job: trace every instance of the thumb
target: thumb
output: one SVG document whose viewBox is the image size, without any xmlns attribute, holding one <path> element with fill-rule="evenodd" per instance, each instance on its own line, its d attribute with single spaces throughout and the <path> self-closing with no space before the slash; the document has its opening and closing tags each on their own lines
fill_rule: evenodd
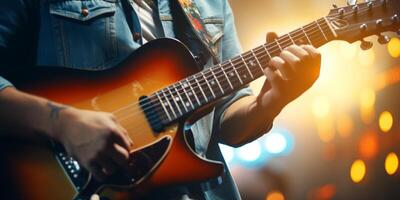
<svg viewBox="0 0 400 200">
<path fill-rule="evenodd" d="M 268 32 L 266 35 L 266 41 L 267 43 L 271 43 L 272 42 L 278 38 L 278 36 L 276 32 Z"/>
</svg>

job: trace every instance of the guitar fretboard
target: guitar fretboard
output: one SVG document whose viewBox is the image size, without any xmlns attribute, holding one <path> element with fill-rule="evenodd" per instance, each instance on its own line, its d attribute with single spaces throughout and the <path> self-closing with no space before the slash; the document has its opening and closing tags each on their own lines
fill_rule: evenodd
<svg viewBox="0 0 400 200">
<path fill-rule="evenodd" d="M 188 77 L 155 93 L 150 97 L 152 104 L 158 107 L 157 111 L 163 124 L 168 124 L 193 111 L 205 105 L 230 94 L 242 88 L 254 80 L 264 75 L 263 70 L 271 58 L 280 54 L 282 50 L 294 44 L 308 44 L 319 47 L 335 38 L 335 33 L 324 17 L 311 23 L 282 36 L 271 43 L 265 44 L 244 53 L 238 56 Z"/>
</svg>

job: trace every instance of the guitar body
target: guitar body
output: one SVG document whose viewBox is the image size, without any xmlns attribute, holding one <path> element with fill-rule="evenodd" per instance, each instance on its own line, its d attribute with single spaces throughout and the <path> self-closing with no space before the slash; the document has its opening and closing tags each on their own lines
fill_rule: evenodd
<svg viewBox="0 0 400 200">
<path fill-rule="evenodd" d="M 223 167 L 221 163 L 207 160 L 197 155 L 189 146 L 183 130 L 184 120 L 165 126 L 161 132 L 155 132 L 150 125 L 138 102 L 140 98 L 151 94 L 196 72 L 196 64 L 192 56 L 183 44 L 171 39 L 161 39 L 150 42 L 136 51 L 117 67 L 101 71 L 86 71 L 52 68 L 42 68 L 29 74 L 23 81 L 13 81 L 18 89 L 78 108 L 113 113 L 121 125 L 128 130 L 130 138 L 134 141 L 134 146 L 130 149 L 131 165 L 129 174 L 119 174 L 102 183 L 96 181 L 57 145 L 46 145 L 49 143 L 31 144 L 29 142 L 1 144 L 4 153 L 2 162 L 7 164 L 0 176 L 6 178 L 0 182 L 10 181 L 19 189 L 15 191 L 19 196 L 14 199 L 47 200 L 87 199 L 94 192 L 111 199 L 138 199 L 139 194 L 146 193 L 155 189 L 195 182 L 205 181 L 222 175 Z"/>
</svg>

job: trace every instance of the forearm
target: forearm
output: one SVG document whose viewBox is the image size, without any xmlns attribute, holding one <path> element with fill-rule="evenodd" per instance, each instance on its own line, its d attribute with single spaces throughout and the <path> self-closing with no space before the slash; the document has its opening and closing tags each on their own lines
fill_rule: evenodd
<svg viewBox="0 0 400 200">
<path fill-rule="evenodd" d="M 50 137 L 54 137 L 52 134 L 52 124 L 51 119 L 59 110 L 63 106 L 50 102 L 49 100 L 22 92 L 12 87 L 8 87 L 0 91 L 0 130 L 4 130 L 0 134 L 16 134 L 15 137 L 22 137 L 31 136 L 29 134 L 43 134 Z"/>
<path fill-rule="evenodd" d="M 257 138 L 269 130 L 275 117 L 278 115 L 282 108 L 282 105 L 277 105 L 271 100 L 265 99 L 267 107 L 262 109 L 259 108 L 259 103 L 256 96 L 247 96 L 238 100 L 230 106 L 227 109 L 224 115 L 221 123 L 220 136 L 221 140 L 225 143 L 232 146 L 240 146 Z M 269 112 L 262 112 L 266 110 Z"/>
</svg>

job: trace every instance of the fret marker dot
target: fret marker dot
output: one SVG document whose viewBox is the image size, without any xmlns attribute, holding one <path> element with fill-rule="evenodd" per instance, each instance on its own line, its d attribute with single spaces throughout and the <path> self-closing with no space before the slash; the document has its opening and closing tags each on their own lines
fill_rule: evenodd
<svg viewBox="0 0 400 200">
<path fill-rule="evenodd" d="M 192 96 L 192 92 L 189 92 L 188 95 L 191 96 Z"/>
<path fill-rule="evenodd" d="M 189 104 L 191 103 L 187 102 L 185 103 L 186 107 L 189 107 L 191 105 Z"/>
<path fill-rule="evenodd" d="M 244 78 L 247 78 L 247 75 L 243 75 Z"/>
<path fill-rule="evenodd" d="M 184 88 L 187 88 L 188 86 L 187 82 L 186 84 L 185 82 L 183 85 Z"/>
<path fill-rule="evenodd" d="M 168 103 L 166 102 L 162 103 L 166 106 L 168 106 Z"/>
<path fill-rule="evenodd" d="M 175 97 L 175 100 L 178 101 L 180 100 L 179 97 Z"/>
<path fill-rule="evenodd" d="M 256 64 L 252 61 L 250 61 L 250 65 L 253 66 Z"/>
<path fill-rule="evenodd" d="M 233 74 L 235 73 L 231 72 L 228 74 L 232 77 L 235 75 Z"/>
<path fill-rule="evenodd" d="M 212 79 L 210 83 L 212 84 L 210 85 L 213 85 L 215 84 L 215 81 L 213 80 Z"/>
</svg>

